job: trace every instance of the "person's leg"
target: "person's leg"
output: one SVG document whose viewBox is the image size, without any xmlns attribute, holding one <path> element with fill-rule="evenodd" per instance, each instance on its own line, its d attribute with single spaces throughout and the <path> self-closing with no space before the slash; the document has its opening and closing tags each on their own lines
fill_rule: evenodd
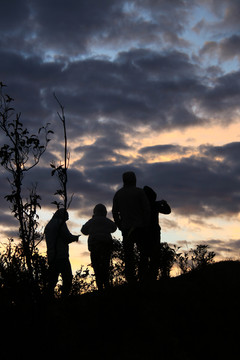
<svg viewBox="0 0 240 360">
<path fill-rule="evenodd" d="M 58 279 L 60 273 L 57 261 L 55 261 L 49 264 L 48 275 L 48 281 L 46 293 L 48 298 L 54 298 L 54 290 L 57 283 Z"/>
<path fill-rule="evenodd" d="M 150 258 L 149 265 L 149 276 L 150 280 L 154 281 L 158 279 L 157 278 L 160 266 L 160 243 L 159 246 L 155 246 L 152 248 L 152 252 L 150 253 L 149 260 Z"/>
<path fill-rule="evenodd" d="M 95 251 L 93 250 L 90 255 L 91 259 L 91 263 L 94 270 L 95 277 L 96 281 L 96 284 L 99 291 L 103 290 L 103 285 L 101 277 L 101 261 L 99 257 L 99 251 Z"/>
<path fill-rule="evenodd" d="M 111 250 L 112 250 L 111 245 L 106 245 L 103 250 L 102 257 L 102 276 L 103 282 L 105 289 L 109 288 L 110 286 L 110 278 L 109 280 L 110 274 L 110 268 Z"/>
<path fill-rule="evenodd" d="M 140 260 L 139 258 L 138 271 L 138 276 L 140 281 L 144 281 L 147 280 L 148 270 L 148 257 L 146 245 L 146 241 L 147 241 L 146 237 L 146 233 L 144 228 L 139 228 L 135 230 L 134 235 L 134 240 L 137 246 L 137 248 L 139 252 Z"/>
<path fill-rule="evenodd" d="M 68 296 L 71 290 L 72 284 L 72 271 L 70 262 L 68 258 L 66 259 L 62 259 L 61 262 L 61 272 L 63 284 L 62 295 L 63 299 L 64 298 Z"/>
<path fill-rule="evenodd" d="M 125 273 L 126 279 L 128 283 L 132 283 L 136 281 L 135 263 L 134 244 L 133 239 L 131 233 L 129 236 L 129 231 L 127 231 L 123 233 L 123 245 L 124 253 L 125 269 Z"/>
<path fill-rule="evenodd" d="M 157 280 L 157 278 L 160 266 L 161 247 L 160 244 L 160 230 L 161 229 L 157 228 L 152 233 L 152 237 L 151 248 L 149 254 L 149 277 L 151 281 L 153 281 Z"/>
</svg>

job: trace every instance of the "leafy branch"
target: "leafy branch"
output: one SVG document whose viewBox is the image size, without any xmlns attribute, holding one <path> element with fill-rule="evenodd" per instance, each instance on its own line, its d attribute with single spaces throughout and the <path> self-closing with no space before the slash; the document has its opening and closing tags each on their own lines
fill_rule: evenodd
<svg viewBox="0 0 240 360">
<path fill-rule="evenodd" d="M 9 95 L 4 93 L 3 88 L 7 86 L 0 82 L 0 128 L 1 132 L 5 138 L 5 142 L 0 149 L 0 163 L 11 175 L 8 180 L 11 187 L 11 193 L 5 196 L 6 200 L 10 202 L 12 212 L 19 223 L 19 233 L 28 270 L 32 275 L 32 255 L 36 246 L 36 240 L 40 238 L 37 234 L 38 221 L 37 208 L 40 208 L 40 201 L 41 199 L 36 190 L 37 186 L 33 186 L 28 199 L 24 200 L 22 194 L 23 187 L 22 184 L 25 174 L 38 165 L 41 158 L 45 151 L 50 140 L 49 135 L 54 132 L 48 129 L 49 124 L 40 128 L 37 134 L 31 134 L 20 120 L 22 113 L 17 113 L 12 105 L 13 100 Z"/>
</svg>

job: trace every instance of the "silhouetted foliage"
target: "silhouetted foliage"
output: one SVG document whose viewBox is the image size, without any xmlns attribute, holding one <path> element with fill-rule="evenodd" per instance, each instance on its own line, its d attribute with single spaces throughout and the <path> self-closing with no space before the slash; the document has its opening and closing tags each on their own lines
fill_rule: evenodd
<svg viewBox="0 0 240 360">
<path fill-rule="evenodd" d="M 46 150 L 49 140 L 49 134 L 54 133 L 48 129 L 48 124 L 38 129 L 38 134 L 30 134 L 28 130 L 20 120 L 21 114 L 16 112 L 12 105 L 13 99 L 8 95 L 4 93 L 3 88 L 6 86 L 0 82 L 0 128 L 5 138 L 5 143 L 0 149 L 0 157 L 1 165 L 7 170 L 10 175 L 9 181 L 11 189 L 11 193 L 5 196 L 6 200 L 11 203 L 11 209 L 14 216 L 18 221 L 19 225 L 19 237 L 21 240 L 22 251 L 26 261 L 26 264 L 31 280 L 34 281 L 33 263 L 33 255 L 38 244 L 41 239 L 37 230 L 38 226 L 38 221 L 37 208 L 40 208 L 40 203 L 41 197 L 36 193 L 37 185 L 33 185 L 26 200 L 24 200 L 23 189 L 23 179 L 26 174 L 39 163 L 41 157 Z"/>
<path fill-rule="evenodd" d="M 113 248 L 111 264 L 110 273 L 111 281 L 113 286 L 121 285 L 126 282 L 125 275 L 125 271 L 124 254 L 123 245 L 121 241 L 114 239 L 114 244 Z M 166 278 L 170 277 L 170 274 L 174 264 L 178 264 L 183 260 L 179 260 L 181 254 L 178 253 L 179 248 L 174 245 L 171 247 L 168 243 L 164 242 L 166 243 L 161 243 L 159 255 L 159 274 L 158 278 Z M 139 260 L 139 254 L 136 246 L 134 249 L 135 253 L 135 264 L 136 262 L 135 270 L 137 271 L 138 266 L 136 265 Z M 184 272 L 186 272 L 190 269 L 187 265 Z M 188 260 L 188 256 L 186 253 L 187 258 Z"/>
<path fill-rule="evenodd" d="M 189 261 L 189 256 L 188 252 L 184 251 L 186 252 L 181 253 L 177 253 L 176 256 L 176 262 L 180 269 L 182 274 L 185 274 L 191 269 Z M 181 248 L 179 247 L 176 249 L 178 250 Z"/>
<path fill-rule="evenodd" d="M 17 303 L 25 300 L 25 298 L 31 299 L 34 288 L 38 288 L 42 292 L 44 292 L 46 285 L 46 280 L 47 266 L 46 257 L 39 254 L 38 250 L 35 248 L 32 254 L 31 260 L 32 262 L 33 274 L 34 283 L 32 283 L 32 279 L 26 266 L 26 256 L 25 258 L 23 247 L 21 243 L 19 245 L 15 245 L 13 239 L 9 239 L 8 244 L 2 244 L 2 251 L 0 254 L 0 288 L 4 291 L 10 302 Z M 31 287 L 28 286 L 31 282 Z"/>
<path fill-rule="evenodd" d="M 119 286 L 125 283 L 126 282 L 125 275 L 125 274 L 124 252 L 122 242 L 114 238 L 113 243 L 113 249 L 111 258 L 110 271 L 110 282 L 112 286 Z"/>
<path fill-rule="evenodd" d="M 160 258 L 160 262 L 159 266 L 160 268 L 160 276 L 164 278 L 166 278 L 170 277 L 170 272 L 173 266 L 176 261 L 176 252 L 175 248 L 171 248 L 168 243 L 164 242 L 166 243 L 161 243 Z"/>
<path fill-rule="evenodd" d="M 94 284 L 94 276 L 90 271 L 88 267 L 84 268 L 82 265 L 81 268 L 77 271 L 76 272 L 73 277 L 71 295 L 75 296 L 84 294 L 85 293 L 90 292 L 96 289 L 95 285 Z"/>
<path fill-rule="evenodd" d="M 196 249 L 191 249 L 192 257 L 191 256 L 192 265 L 192 269 L 197 269 L 205 267 L 207 265 L 212 263 L 216 254 L 212 251 L 208 251 L 209 246 L 207 245 L 197 245 Z"/>
<path fill-rule="evenodd" d="M 176 265 L 180 268 L 182 275 L 194 269 L 198 269 L 203 267 L 214 262 L 215 253 L 213 251 L 209 251 L 209 246 L 200 244 L 201 245 L 196 245 L 196 249 L 192 249 L 188 252 L 179 252 L 180 248 L 175 245 L 170 246 L 168 243 L 165 242 L 160 244 L 159 263 L 159 274 L 158 278 L 169 278 L 174 265 Z M 112 256 L 111 269 L 111 273 L 112 285 L 116 286 L 124 284 L 126 280 L 124 272 L 124 254 L 122 242 L 118 240 L 114 240 L 114 244 Z M 135 262 L 139 261 L 139 256 L 137 248 L 135 246 Z M 137 270 L 137 263 L 136 265 L 136 272 Z"/>
</svg>

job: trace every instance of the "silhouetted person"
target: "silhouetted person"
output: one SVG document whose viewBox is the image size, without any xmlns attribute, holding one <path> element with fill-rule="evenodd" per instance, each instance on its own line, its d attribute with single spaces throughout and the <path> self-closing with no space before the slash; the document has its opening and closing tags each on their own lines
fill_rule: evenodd
<svg viewBox="0 0 240 360">
<path fill-rule="evenodd" d="M 59 275 L 61 274 L 63 283 L 62 293 L 62 297 L 64 298 L 69 295 L 71 289 L 72 283 L 72 272 L 71 265 L 69 259 L 69 244 L 78 240 L 79 235 L 72 235 L 67 227 L 66 222 L 69 218 L 68 212 L 63 208 L 56 211 L 51 219 L 45 228 L 45 235 L 47 246 L 47 252 L 49 268 L 48 291 L 48 296 L 53 297 L 54 295 L 54 289 L 57 283 Z"/>
<path fill-rule="evenodd" d="M 112 212 L 114 220 L 118 227 L 122 231 L 123 239 L 123 244 L 125 263 L 125 272 L 127 281 L 131 283 L 136 281 L 134 249 L 134 244 L 136 244 L 139 251 L 140 257 L 138 270 L 140 281 L 145 279 L 147 267 L 147 258 L 144 249 L 144 243 L 146 240 L 146 230 L 150 217 L 150 208 L 148 200 L 143 190 L 137 187 L 136 186 L 136 177 L 134 172 L 127 172 L 122 175 L 123 183 L 123 187 L 114 194 Z"/>
<path fill-rule="evenodd" d="M 90 252 L 91 261 L 95 274 L 97 286 L 100 291 L 109 288 L 109 275 L 110 261 L 113 244 L 111 233 L 115 232 L 118 229 L 115 223 L 107 217 L 107 212 L 106 207 L 102 204 L 97 204 L 94 209 L 92 218 L 83 225 L 81 230 L 84 235 L 89 235 L 88 240 L 88 248 Z"/>
<path fill-rule="evenodd" d="M 147 196 L 150 204 L 151 211 L 150 222 L 147 231 L 147 236 L 148 240 L 146 243 L 146 249 L 149 260 L 149 276 L 152 281 L 157 279 L 158 270 L 160 265 L 160 255 L 161 247 L 160 249 L 161 235 L 161 228 L 159 224 L 159 216 L 158 218 L 159 213 L 166 214 L 171 214 L 171 209 L 168 203 L 164 200 L 157 201 L 157 194 L 153 189 L 145 185 L 143 189 Z"/>
</svg>

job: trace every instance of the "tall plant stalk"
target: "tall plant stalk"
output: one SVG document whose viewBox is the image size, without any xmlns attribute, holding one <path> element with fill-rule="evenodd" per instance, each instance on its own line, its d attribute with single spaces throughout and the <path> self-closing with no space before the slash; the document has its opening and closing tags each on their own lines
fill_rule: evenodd
<svg viewBox="0 0 240 360">
<path fill-rule="evenodd" d="M 71 203 L 73 195 L 71 197 L 69 203 L 68 200 L 68 193 L 67 189 L 68 177 L 67 169 L 68 170 L 70 158 L 70 154 L 68 151 L 68 143 L 67 138 L 66 121 L 64 107 L 61 103 L 57 97 L 55 93 L 54 92 L 54 97 L 56 100 L 59 106 L 61 111 L 57 113 L 63 127 L 64 137 L 64 163 L 57 166 L 53 161 L 50 165 L 53 170 L 52 171 L 52 176 L 56 173 L 59 181 L 60 187 L 55 193 L 55 195 L 57 195 L 61 198 L 63 202 L 59 201 L 55 201 L 53 202 L 59 209 L 61 205 L 62 206 L 64 207 L 65 211 L 67 211 Z"/>
</svg>

